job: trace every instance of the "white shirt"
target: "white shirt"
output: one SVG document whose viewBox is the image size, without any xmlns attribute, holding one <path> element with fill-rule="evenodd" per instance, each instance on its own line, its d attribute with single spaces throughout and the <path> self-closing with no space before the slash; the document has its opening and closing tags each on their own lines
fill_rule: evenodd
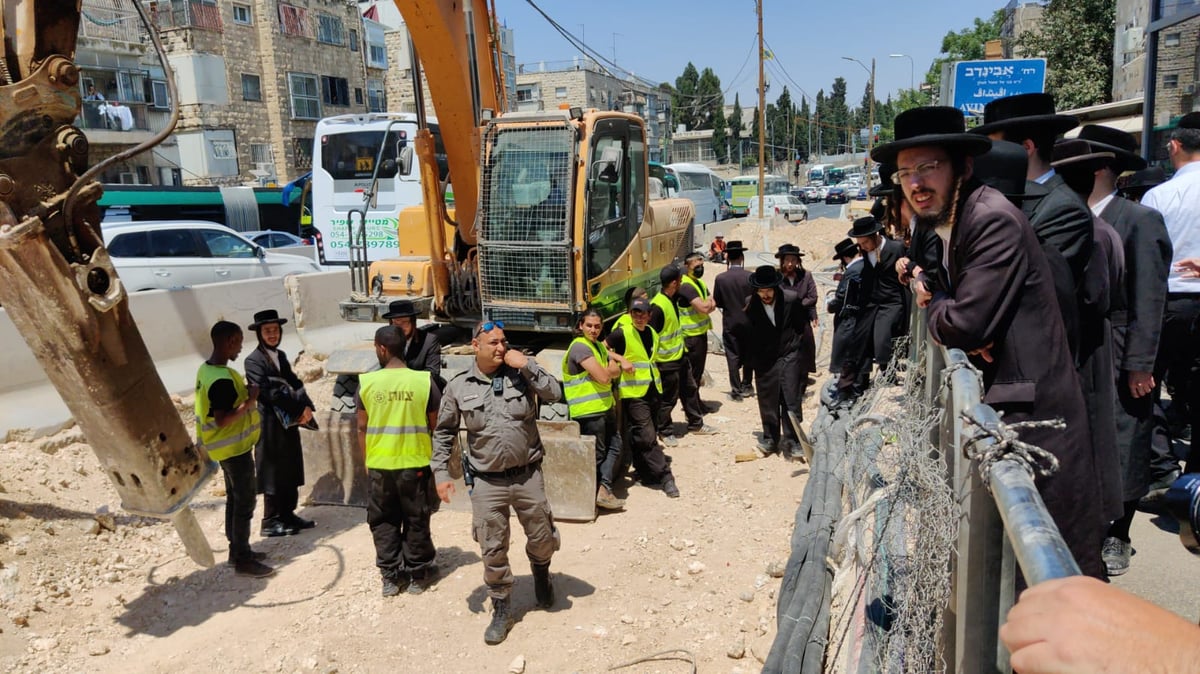
<svg viewBox="0 0 1200 674">
<path fill-rule="evenodd" d="M 1168 278 L 1168 292 L 1200 293 L 1200 279 L 1185 279 L 1174 265 L 1184 259 L 1200 257 L 1200 161 L 1193 161 L 1180 168 L 1171 179 L 1149 190 L 1144 196 L 1141 203 L 1162 213 L 1174 250 L 1172 264 Z"/>
<path fill-rule="evenodd" d="M 1110 203 L 1116 195 L 1115 191 L 1114 191 L 1091 207 L 1091 212 L 1099 218 L 1102 212 Z"/>
<path fill-rule="evenodd" d="M 774 308 L 774 304 L 769 304 L 763 303 L 763 307 L 766 314 L 772 325 L 776 325 L 776 321 Z M 781 290 L 776 289 L 778 293 Z"/>
<path fill-rule="evenodd" d="M 867 252 L 866 256 L 870 263 L 874 266 L 878 264 L 878 249 L 871 251 Z"/>
<path fill-rule="evenodd" d="M 1039 184 L 1044 184 L 1052 177 L 1057 174 L 1056 173 L 1055 169 L 1051 168 L 1050 170 L 1045 173 L 1033 181 Z"/>
</svg>

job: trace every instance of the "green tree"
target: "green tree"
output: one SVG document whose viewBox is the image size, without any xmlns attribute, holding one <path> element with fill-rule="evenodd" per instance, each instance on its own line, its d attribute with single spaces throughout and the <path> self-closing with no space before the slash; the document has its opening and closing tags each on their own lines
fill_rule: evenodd
<svg viewBox="0 0 1200 674">
<path fill-rule="evenodd" d="M 723 107 L 719 105 L 716 109 L 712 124 L 713 133 L 712 140 L 712 145 L 718 164 L 727 164 L 729 159 L 728 129 Z"/>
<path fill-rule="evenodd" d="M 790 159 L 788 150 L 792 145 L 792 127 L 794 115 L 794 109 L 788 89 L 785 85 L 773 108 L 768 106 L 769 119 L 771 120 L 770 127 L 772 134 L 768 142 L 773 146 L 772 155 L 776 161 Z"/>
<path fill-rule="evenodd" d="M 1038 29 L 1022 35 L 1017 44 L 1028 56 L 1044 56 L 1047 60 L 1047 91 L 1054 95 L 1058 109 L 1071 109 L 1109 102 L 1111 98 L 1115 20 L 1115 0 L 1051 0 L 1047 6 Z"/>
<path fill-rule="evenodd" d="M 720 81 L 712 69 L 706 67 L 699 76 L 694 104 L 696 123 L 695 129 L 714 129 L 718 112 L 722 111 L 724 103 Z"/>
<path fill-rule="evenodd" d="M 834 81 L 828 103 L 828 125 L 826 129 L 827 133 L 831 131 L 833 136 L 832 143 L 828 145 L 834 153 L 849 152 L 850 142 L 848 135 L 851 122 L 850 114 L 846 99 L 846 82 L 844 78 L 838 76 Z"/>
<path fill-rule="evenodd" d="M 824 90 L 822 88 L 818 93 L 815 104 L 815 110 L 813 136 L 815 144 L 815 154 L 829 154 L 829 145 L 832 134 L 828 133 L 828 104 Z"/>
<path fill-rule="evenodd" d="M 931 92 L 940 92 L 942 67 L 944 63 L 965 60 L 979 60 L 984 58 L 986 41 L 1000 38 L 1006 10 L 1000 9 L 993 13 L 989 19 L 985 20 L 978 18 L 974 19 L 974 25 L 956 32 L 948 32 L 942 39 L 940 56 L 933 61 L 923 81 L 929 84 Z"/>
<path fill-rule="evenodd" d="M 728 119 L 728 125 L 731 142 L 734 161 L 740 165 L 742 157 L 743 121 L 743 113 L 740 103 L 739 97 L 736 93 L 733 109 Z"/>
<path fill-rule="evenodd" d="M 812 126 L 812 110 L 809 104 L 808 98 L 806 95 L 802 100 L 801 106 L 798 113 L 798 122 L 795 135 L 796 141 L 796 145 L 799 149 L 799 153 L 802 159 L 807 158 L 812 152 L 809 133 L 816 131 Z"/>
<path fill-rule="evenodd" d="M 675 112 L 673 121 L 676 125 L 683 124 L 687 130 L 695 129 L 697 119 L 695 103 L 699 81 L 699 73 L 693 63 L 689 62 L 680 77 L 676 78 L 674 90 L 672 97 L 672 105 Z"/>
</svg>

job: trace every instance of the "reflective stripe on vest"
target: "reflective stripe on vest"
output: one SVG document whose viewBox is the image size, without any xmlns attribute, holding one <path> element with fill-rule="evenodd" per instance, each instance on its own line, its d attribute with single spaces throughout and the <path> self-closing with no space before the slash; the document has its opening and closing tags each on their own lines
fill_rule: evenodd
<svg viewBox="0 0 1200 674">
<path fill-rule="evenodd" d="M 664 323 L 662 331 L 658 335 L 659 340 L 654 357 L 654 362 L 672 362 L 682 358 L 684 350 L 684 343 L 677 312 L 673 304 L 673 300 L 662 293 L 658 293 L 651 301 L 653 305 L 658 306 L 664 317 Z"/>
<path fill-rule="evenodd" d="M 622 373 L 619 385 L 620 394 L 623 399 L 637 399 L 645 396 L 651 383 L 653 383 L 657 391 L 661 393 L 662 389 L 659 371 L 647 352 L 639 332 L 632 324 L 626 324 L 622 329 L 625 342 L 625 356 L 634 366 L 634 373 Z M 651 352 L 657 352 L 659 345 L 659 337 L 652 327 L 647 326 L 652 338 L 651 343 Z"/>
<path fill-rule="evenodd" d="M 689 303 L 686 307 L 680 307 L 680 329 L 685 337 L 705 335 L 712 325 L 710 316 L 701 312 Z M 709 295 L 707 288 L 703 281 L 684 274 L 681 282 L 688 285 L 695 289 L 701 300 L 706 300 Z"/>
<path fill-rule="evenodd" d="M 368 469 L 387 470 L 399 470 L 429 466 L 432 454 L 432 445 L 427 413 L 432 375 L 427 371 L 413 370 L 405 367 L 384 369 L 359 375 L 360 381 L 360 396 L 368 418 L 366 433 L 365 464 Z"/>
<path fill-rule="evenodd" d="M 214 419 L 210 417 L 212 410 L 208 392 L 216 382 L 226 379 L 232 381 L 237 395 L 234 409 L 248 399 L 248 391 L 242 376 L 232 368 L 205 363 L 198 369 L 194 408 L 197 421 L 197 445 L 204 449 L 212 460 L 223 461 L 246 453 L 253 449 L 259 437 L 261 429 L 261 418 L 255 405 L 247 413 L 225 427 L 219 427 Z"/>
<path fill-rule="evenodd" d="M 602 368 L 607 368 L 609 361 L 607 349 L 604 345 L 595 343 L 583 337 L 577 337 L 570 344 L 562 362 L 562 376 L 564 395 L 569 407 L 569 417 L 573 419 L 602 413 L 612 408 L 613 403 L 611 382 L 607 384 L 600 384 L 591 378 L 585 369 L 575 375 L 569 374 L 568 362 L 571 349 L 577 344 L 581 343 L 587 346 Z"/>
</svg>

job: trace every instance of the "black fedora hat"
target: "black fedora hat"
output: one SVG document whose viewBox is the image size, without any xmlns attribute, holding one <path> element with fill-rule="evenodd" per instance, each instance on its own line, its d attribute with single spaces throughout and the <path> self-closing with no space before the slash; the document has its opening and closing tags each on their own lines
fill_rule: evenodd
<svg viewBox="0 0 1200 674">
<path fill-rule="evenodd" d="M 895 193 L 896 186 L 891 179 L 896 170 L 895 164 L 891 162 L 880 162 L 878 165 L 879 179 L 879 183 L 871 187 L 868 191 L 868 197 L 877 197 L 890 196 Z"/>
<path fill-rule="evenodd" d="M 1078 134 L 1078 138 L 1088 142 L 1095 151 L 1109 151 L 1114 153 L 1116 162 L 1114 169 L 1117 173 L 1140 170 L 1147 166 L 1147 162 L 1140 154 L 1140 147 L 1135 137 L 1130 133 L 1117 129 L 1097 124 L 1091 124 L 1083 127 Z"/>
<path fill-rule="evenodd" d="M 983 124 L 972 129 L 972 133 L 983 135 L 1015 128 L 1032 127 L 1043 129 L 1056 136 L 1076 127 L 1080 123 L 1074 116 L 1056 114 L 1053 96 L 1045 93 L 1029 93 L 1011 96 L 994 100 L 985 105 Z"/>
<path fill-rule="evenodd" d="M 945 106 L 929 106 L 914 108 L 901 113 L 894 120 L 895 141 L 875 147 L 871 152 L 871 158 L 880 163 L 894 163 L 899 152 L 905 149 L 922 146 L 955 147 L 969 155 L 976 155 L 986 151 L 990 145 L 990 139 L 965 132 L 965 118 L 957 108 Z"/>
<path fill-rule="evenodd" d="M 282 325 L 289 321 L 285 318 L 281 318 L 276 310 L 271 309 L 260 311 L 255 313 L 253 319 L 254 322 L 247 327 L 247 330 L 256 331 L 264 325 L 272 323 Z"/>
<path fill-rule="evenodd" d="M 874 216 L 867 216 L 856 219 L 853 223 L 852 227 L 846 235 L 851 238 L 860 237 L 864 237 L 874 235 L 882 230 L 882 224 Z"/>
<path fill-rule="evenodd" d="M 1064 139 L 1057 142 L 1053 149 L 1051 165 L 1057 170 L 1068 168 L 1074 168 L 1093 172 L 1105 166 L 1116 156 L 1114 152 L 1110 150 L 1097 151 L 1088 141 L 1080 139 Z"/>
<path fill-rule="evenodd" d="M 729 240 L 724 251 L 728 254 L 735 253 L 742 253 L 749 249 L 744 248 L 742 240 Z"/>
<path fill-rule="evenodd" d="M 801 251 L 797 245 L 788 243 L 780 246 L 775 255 L 776 259 L 781 259 L 787 255 L 793 255 L 799 257 L 804 257 L 805 253 Z"/>
<path fill-rule="evenodd" d="M 1200 112 L 1190 112 L 1179 119 L 1177 123 L 1177 128 L 1184 129 L 1200 129 Z"/>
<path fill-rule="evenodd" d="M 763 265 L 756 268 L 750 277 L 749 282 L 752 288 L 757 289 L 778 287 L 782 281 L 782 275 L 773 265 Z"/>
<path fill-rule="evenodd" d="M 858 252 L 858 246 L 852 239 L 846 238 L 836 244 L 835 249 L 835 254 L 832 259 L 835 260 L 839 260 L 844 257 L 856 256 Z"/>
<path fill-rule="evenodd" d="M 1028 158 L 1025 150 L 1021 145 L 1008 141 L 994 141 L 991 149 L 986 153 L 975 158 L 972 172 L 981 182 L 997 190 L 1010 199 L 1023 199 L 1025 195 L 1025 188 Z"/>
<path fill-rule="evenodd" d="M 418 313 L 413 302 L 406 300 L 396 300 L 389 303 L 388 311 L 380 316 L 386 320 L 402 317 L 416 317 Z"/>
<path fill-rule="evenodd" d="M 1159 166 L 1151 166 L 1122 177 L 1118 179 L 1117 188 L 1122 191 L 1141 193 L 1164 182 L 1166 178 L 1165 171 Z"/>
</svg>

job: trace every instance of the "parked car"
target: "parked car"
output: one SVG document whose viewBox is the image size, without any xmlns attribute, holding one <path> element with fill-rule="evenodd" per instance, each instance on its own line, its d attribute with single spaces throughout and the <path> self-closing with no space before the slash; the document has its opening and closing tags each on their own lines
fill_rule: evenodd
<svg viewBox="0 0 1200 674">
<path fill-rule="evenodd" d="M 859 186 L 855 192 L 855 200 L 864 200 L 868 199 L 868 189 L 864 186 Z"/>
<path fill-rule="evenodd" d="M 805 220 L 808 216 L 807 206 L 796 197 L 787 195 L 764 195 L 763 199 L 765 212 L 769 215 L 774 213 L 783 215 L 787 220 L 792 222 Z M 758 198 L 750 198 L 748 209 L 748 217 L 758 217 Z"/>
<path fill-rule="evenodd" d="M 732 207 L 728 200 L 722 198 L 719 203 L 719 219 L 723 221 L 733 217 Z"/>
<path fill-rule="evenodd" d="M 846 188 L 839 186 L 835 186 L 828 189 L 824 200 L 826 204 L 842 203 L 843 204 L 848 202 L 848 196 Z"/>
<path fill-rule="evenodd" d="M 127 291 L 179 288 L 210 283 L 320 271 L 320 267 L 310 258 L 266 251 L 230 228 L 215 223 L 202 221 L 139 221 L 123 223 L 107 223 L 102 231 L 105 244 Z"/>
<path fill-rule="evenodd" d="M 270 230 L 265 231 L 251 232 L 245 233 L 247 238 L 254 243 L 264 248 L 269 249 L 312 245 L 312 240 L 302 238 L 286 232 Z"/>
</svg>

